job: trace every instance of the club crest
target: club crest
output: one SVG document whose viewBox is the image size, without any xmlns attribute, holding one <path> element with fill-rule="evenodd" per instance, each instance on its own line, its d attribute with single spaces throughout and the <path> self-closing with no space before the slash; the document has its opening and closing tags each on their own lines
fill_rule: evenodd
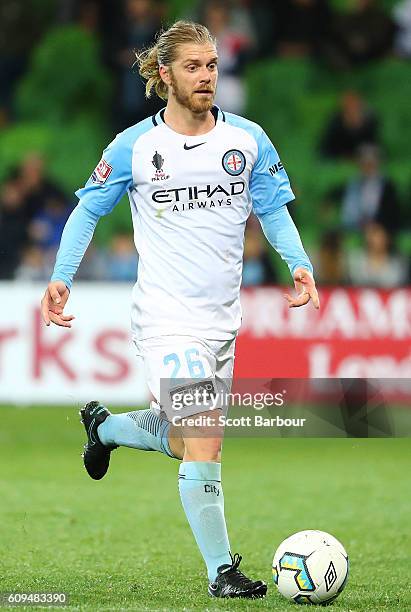
<svg viewBox="0 0 411 612">
<path fill-rule="evenodd" d="M 222 164 L 225 171 L 232 176 L 237 176 L 241 174 L 244 170 L 246 166 L 246 160 L 244 154 L 239 150 L 235 149 L 231 149 L 224 154 L 222 160 Z"/>
</svg>

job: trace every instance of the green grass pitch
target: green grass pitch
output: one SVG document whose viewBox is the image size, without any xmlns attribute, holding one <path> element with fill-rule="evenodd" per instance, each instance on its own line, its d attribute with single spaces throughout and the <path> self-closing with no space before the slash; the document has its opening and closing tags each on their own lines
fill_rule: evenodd
<svg viewBox="0 0 411 612">
<path fill-rule="evenodd" d="M 329 531 L 342 541 L 350 555 L 351 571 L 346 590 L 327 610 L 352 611 L 411 610 L 410 589 L 410 491 L 411 453 L 408 439 L 227 439 L 224 446 L 223 479 L 227 520 L 232 548 L 243 555 L 242 569 L 252 577 L 265 579 L 269 586 L 267 598 L 258 601 L 212 600 L 206 594 L 207 583 L 204 567 L 180 505 L 177 486 L 178 463 L 159 454 L 121 448 L 114 453 L 109 474 L 100 482 L 94 482 L 85 474 L 80 455 L 85 436 L 76 409 L 60 408 L 21 409 L 0 407 L 0 591 L 67 592 L 70 598 L 69 610 L 299 610 L 278 594 L 271 578 L 271 560 L 275 549 L 284 538 L 296 531 L 311 528 Z"/>
</svg>

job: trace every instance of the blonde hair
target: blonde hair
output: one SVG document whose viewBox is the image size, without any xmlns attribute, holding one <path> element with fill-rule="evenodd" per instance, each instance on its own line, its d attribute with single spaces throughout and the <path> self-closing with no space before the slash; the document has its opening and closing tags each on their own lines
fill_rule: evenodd
<svg viewBox="0 0 411 612">
<path fill-rule="evenodd" d="M 159 74 L 159 65 L 168 66 L 176 59 L 178 47 L 184 43 L 205 44 L 210 43 L 216 46 L 216 40 L 205 26 L 194 22 L 181 20 L 176 22 L 169 28 L 160 32 L 154 45 L 140 53 L 136 53 L 136 62 L 138 66 L 140 75 L 147 81 L 146 86 L 146 97 L 150 98 L 154 89 L 157 95 L 165 101 L 168 97 L 168 87 Z"/>
</svg>

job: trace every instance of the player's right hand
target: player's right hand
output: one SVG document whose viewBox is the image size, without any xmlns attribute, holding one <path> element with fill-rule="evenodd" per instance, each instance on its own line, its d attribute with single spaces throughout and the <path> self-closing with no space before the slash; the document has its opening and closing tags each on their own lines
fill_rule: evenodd
<svg viewBox="0 0 411 612">
<path fill-rule="evenodd" d="M 64 309 L 67 302 L 70 292 L 63 281 L 52 281 L 49 284 L 41 301 L 41 309 L 42 317 L 46 325 L 49 326 L 51 322 L 59 326 L 71 328 L 71 322 L 75 317 L 72 315 L 63 315 Z"/>
</svg>

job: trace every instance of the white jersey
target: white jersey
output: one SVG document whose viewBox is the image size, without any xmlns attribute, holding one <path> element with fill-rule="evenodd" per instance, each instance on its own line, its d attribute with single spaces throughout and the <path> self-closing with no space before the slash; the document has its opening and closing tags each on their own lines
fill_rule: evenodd
<svg viewBox="0 0 411 612">
<path fill-rule="evenodd" d="M 133 290 L 132 327 L 135 341 L 165 335 L 187 335 L 215 340 L 230 339 L 237 331 L 241 322 L 240 291 L 245 223 L 253 207 L 257 215 L 274 210 L 294 199 L 287 175 L 274 147 L 264 132 L 258 125 L 238 116 L 224 113 L 214 106 L 215 127 L 207 133 L 197 136 L 187 136 L 174 132 L 164 121 L 164 110 L 119 134 L 104 152 L 103 157 L 86 186 L 77 192 L 81 205 L 100 215 L 109 213 L 127 190 L 130 201 L 136 246 L 139 256 L 137 281 Z"/>
</svg>

